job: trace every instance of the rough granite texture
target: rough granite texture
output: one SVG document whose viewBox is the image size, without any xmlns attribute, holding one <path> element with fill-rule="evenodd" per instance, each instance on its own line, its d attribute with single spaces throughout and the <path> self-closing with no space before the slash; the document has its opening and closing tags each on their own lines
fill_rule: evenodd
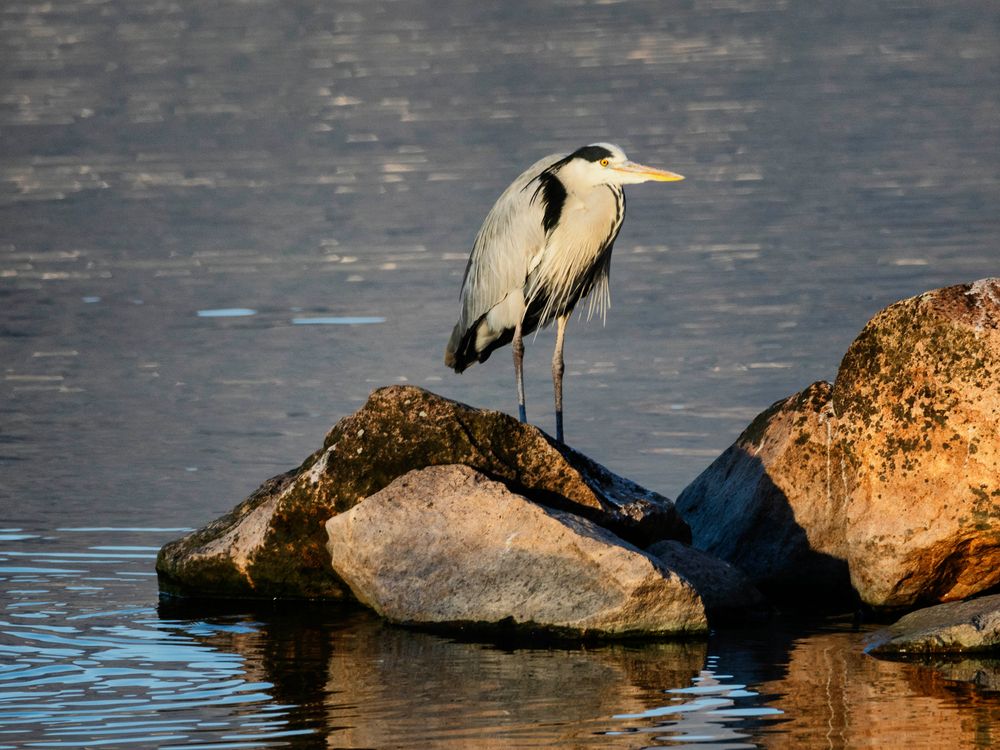
<svg viewBox="0 0 1000 750">
<path fill-rule="evenodd" d="M 569 631 L 575 635 L 625 636 L 699 633 L 708 629 L 702 602 L 692 585 L 661 563 L 602 527 L 573 514 L 541 507 L 468 466 L 435 466 L 407 473 L 350 510 L 330 518 L 326 525 L 333 568 L 359 601 L 393 622 L 415 624 L 466 624 L 541 628 Z"/>
<path fill-rule="evenodd" d="M 702 599 L 706 610 L 710 615 L 734 613 L 763 606 L 766 602 L 758 589 L 751 583 L 747 575 L 733 566 L 707 553 L 675 540 L 663 540 L 653 544 L 644 551 L 691 583 Z"/>
<path fill-rule="evenodd" d="M 376 390 L 361 409 L 332 427 L 321 448 L 296 469 L 271 479 L 228 514 L 197 531 L 162 547 L 156 564 L 162 591 L 176 595 L 218 597 L 263 597 L 339 599 L 350 593 L 331 570 L 324 525 L 330 517 L 345 511 L 413 469 L 445 464 L 467 464 L 542 505 L 576 513 L 641 546 L 666 537 L 690 540 L 690 532 L 668 499 L 615 475 L 576 451 L 557 443 L 539 429 L 499 412 L 475 409 L 415 387 L 395 386 Z"/>
<path fill-rule="evenodd" d="M 896 606 L 962 599 L 1000 583 L 1000 290 L 1000 278 L 937 290 L 895 304 L 878 314 L 849 348 L 838 372 L 832 399 L 837 421 L 838 460 L 850 502 L 847 514 L 846 544 L 853 583 L 867 602 Z"/>
<path fill-rule="evenodd" d="M 864 602 L 877 607 L 902 607 L 965 598 L 1000 582 L 1000 279 L 988 279 L 929 292 L 888 306 L 872 319 L 846 352 L 834 384 L 820 382 L 762 412 L 727 451 L 681 493 L 676 505 L 693 530 L 693 544 L 743 569 L 766 591 L 836 597 L 852 587 Z"/>
<path fill-rule="evenodd" d="M 737 440 L 681 493 L 676 505 L 691 527 L 694 546 L 734 565 L 766 593 L 779 598 L 798 597 L 842 599 L 850 592 L 846 563 L 827 553 L 832 549 L 839 552 L 842 535 L 842 509 L 832 495 L 828 495 L 826 460 L 831 442 L 829 401 L 831 384 L 818 381 L 800 393 L 776 403 L 756 418 Z"/>
<path fill-rule="evenodd" d="M 896 655 L 938 653 L 962 653 L 1000 650 L 1000 595 L 991 595 L 967 601 L 941 604 L 909 613 L 890 626 L 873 634 L 869 640 L 868 653 L 875 655 Z"/>
</svg>

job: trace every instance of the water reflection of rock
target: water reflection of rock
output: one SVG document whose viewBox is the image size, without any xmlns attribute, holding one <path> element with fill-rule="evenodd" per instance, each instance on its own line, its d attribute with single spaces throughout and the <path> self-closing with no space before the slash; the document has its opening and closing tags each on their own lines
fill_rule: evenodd
<svg viewBox="0 0 1000 750">
<path fill-rule="evenodd" d="M 986 691 L 1000 692 L 1000 657 L 994 655 L 984 655 L 980 658 L 971 657 L 952 659 L 936 659 L 922 660 L 918 663 L 923 667 L 934 672 L 945 680 L 954 683 L 962 683 L 969 687 L 977 687 Z"/>
<path fill-rule="evenodd" d="M 214 631 L 203 639 L 214 647 L 238 653 L 245 659 L 246 678 L 271 683 L 274 702 L 301 707 L 290 715 L 292 730 L 310 728 L 327 737 L 330 747 L 426 746 L 491 748 L 537 740 L 561 746 L 602 748 L 609 742 L 597 733 L 622 728 L 613 715 L 643 712 L 662 703 L 663 689 L 688 686 L 705 664 L 708 646 L 703 642 L 687 642 L 597 645 L 587 648 L 556 648 L 460 641 L 432 634 L 388 626 L 366 611 L 305 607 L 294 613 L 259 613 L 245 618 L 259 623 L 255 633 Z M 205 611 L 169 603 L 161 606 L 161 617 L 205 617 Z"/>
<path fill-rule="evenodd" d="M 164 603 L 159 613 L 166 619 L 254 622 L 254 628 L 206 629 L 194 636 L 207 645 L 242 656 L 247 680 L 269 683 L 274 704 L 297 707 L 287 713 L 287 730 L 312 730 L 312 734 L 287 738 L 296 747 L 324 746 L 346 748 L 413 746 L 441 748 L 535 746 L 590 748 L 633 747 L 639 737 L 648 744 L 683 742 L 686 736 L 712 736 L 702 747 L 835 748 L 988 748 L 1000 741 L 1000 707 L 988 691 L 1000 688 L 1000 659 L 970 659 L 916 663 L 879 660 L 862 653 L 866 633 L 839 622 L 826 622 L 820 631 L 808 625 L 726 629 L 705 642 L 611 644 L 572 648 L 466 641 L 386 625 L 368 611 L 306 605 L 220 617 L 201 606 Z M 727 698 L 727 703 L 676 713 L 676 706 L 709 698 Z"/>
<path fill-rule="evenodd" d="M 795 642 L 788 656 L 786 676 L 760 684 L 759 691 L 776 695 L 771 705 L 784 711 L 789 721 L 777 732 L 768 736 L 767 748 L 829 747 L 988 748 L 1000 741 L 1000 708 L 994 700 L 972 699 L 980 694 L 964 681 L 982 679 L 985 670 L 995 685 L 998 680 L 997 661 L 931 666 L 875 659 L 861 652 L 862 634 L 846 632 L 818 633 Z"/>
<path fill-rule="evenodd" d="M 641 711 L 664 686 L 688 684 L 705 659 L 704 644 L 660 644 L 633 649 L 615 645 L 595 650 L 523 649 L 504 651 L 484 644 L 462 643 L 381 628 L 378 638 L 356 643 L 353 650 L 336 650 L 330 662 L 328 720 L 332 727 L 347 724 L 337 693 L 353 701 L 361 699 L 386 708 L 383 722 L 364 721 L 339 733 L 338 744 L 354 747 L 418 746 L 422 739 L 433 738 L 435 746 L 491 748 L 508 747 L 517 743 L 580 747 L 605 747 L 607 743 L 594 734 L 611 728 L 611 717 L 623 709 Z M 427 706 L 423 711 L 400 711 L 403 704 Z"/>
</svg>

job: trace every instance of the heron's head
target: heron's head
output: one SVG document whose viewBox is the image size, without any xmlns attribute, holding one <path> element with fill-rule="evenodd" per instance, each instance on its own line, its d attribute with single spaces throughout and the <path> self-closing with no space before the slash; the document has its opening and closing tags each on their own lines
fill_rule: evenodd
<svg viewBox="0 0 1000 750">
<path fill-rule="evenodd" d="M 620 147 L 609 143 L 597 143 L 582 147 L 568 156 L 559 170 L 560 177 L 572 185 L 587 186 L 632 184 L 653 181 L 665 182 L 682 180 L 684 176 L 631 161 Z"/>
</svg>

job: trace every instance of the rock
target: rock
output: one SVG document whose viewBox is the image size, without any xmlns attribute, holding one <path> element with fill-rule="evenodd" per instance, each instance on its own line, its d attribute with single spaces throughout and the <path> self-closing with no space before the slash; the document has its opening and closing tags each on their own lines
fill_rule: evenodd
<svg viewBox="0 0 1000 750">
<path fill-rule="evenodd" d="M 1000 692 L 1000 659 L 996 651 L 987 652 L 970 652 L 964 656 L 957 656 L 952 653 L 942 653 L 938 655 L 922 654 L 919 658 L 920 668 L 930 671 L 944 680 L 954 683 L 963 683 L 973 686 L 979 691 Z M 883 659 L 888 655 L 882 654 Z"/>
<path fill-rule="evenodd" d="M 836 379 L 832 401 L 838 417 L 837 438 L 848 506 L 846 543 L 853 584 L 868 603 L 889 606 L 910 606 L 918 603 L 962 599 L 1000 584 L 1000 278 L 936 290 L 892 305 L 874 317 L 846 352 Z"/>
<path fill-rule="evenodd" d="M 269 581 L 263 576 L 255 583 L 248 575 L 254 556 L 264 545 L 279 502 L 291 489 L 298 472 L 293 470 L 267 480 L 253 493 L 230 512 L 200 529 L 163 546 L 158 554 L 156 567 L 161 591 L 167 594 L 219 598 L 267 597 Z M 309 588 L 336 597 L 341 593 L 335 583 L 333 588 Z M 271 592 L 275 596 L 280 595 L 280 581 Z"/>
<path fill-rule="evenodd" d="M 725 614 L 757 608 L 764 604 L 764 598 L 743 572 L 716 557 L 675 540 L 662 540 L 646 549 L 647 554 L 653 556 L 667 568 L 677 573 L 694 586 L 710 615 Z"/>
<path fill-rule="evenodd" d="M 776 403 L 756 418 L 737 440 L 679 495 L 676 506 L 691 527 L 694 546 L 737 567 L 766 594 L 779 599 L 801 599 L 840 602 L 851 594 L 847 564 L 828 551 L 840 552 L 843 530 L 839 515 L 828 492 L 826 459 L 831 441 L 830 383 L 818 382 L 797 394 Z"/>
<path fill-rule="evenodd" d="M 681 493 L 676 506 L 692 528 L 693 544 L 743 569 L 768 594 L 839 598 L 852 587 L 864 602 L 877 607 L 903 607 L 967 597 L 1000 583 L 1000 313 L 1000 279 L 989 279 L 930 292 L 893 304 L 876 315 L 847 350 L 834 384 L 820 382 L 762 412 L 727 451 Z"/>
<path fill-rule="evenodd" d="M 506 625 L 547 628 L 587 635 L 651 635 L 702 632 L 707 629 L 704 608 L 693 586 L 648 555 L 592 522 L 568 512 L 543 508 L 467 466 L 433 466 L 408 473 L 351 509 L 332 517 L 326 524 L 333 567 L 357 599 L 388 619 L 397 623 Z"/>
<path fill-rule="evenodd" d="M 467 464 L 539 503 L 580 515 L 641 546 L 666 537 L 689 540 L 691 534 L 668 499 L 615 475 L 576 451 L 558 444 L 543 432 L 500 412 L 475 409 L 414 387 L 393 386 L 375 391 L 361 410 L 337 423 L 326 436 L 323 446 L 296 469 L 269 480 L 228 515 L 162 548 L 156 564 L 163 592 L 186 596 L 271 597 L 338 599 L 350 594 L 330 568 L 324 523 L 413 469 L 446 464 Z"/>
<path fill-rule="evenodd" d="M 868 653 L 879 656 L 936 653 L 961 653 L 1000 650 L 1000 595 L 993 595 L 967 601 L 946 603 L 911 612 L 888 627 L 874 633 L 869 640 Z"/>
</svg>

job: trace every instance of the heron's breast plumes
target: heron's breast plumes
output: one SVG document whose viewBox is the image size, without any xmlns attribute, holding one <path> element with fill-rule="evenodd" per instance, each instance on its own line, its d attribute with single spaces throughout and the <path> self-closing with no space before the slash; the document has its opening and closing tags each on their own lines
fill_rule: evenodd
<svg viewBox="0 0 1000 750">
<path fill-rule="evenodd" d="M 589 295 L 588 317 L 598 312 L 603 320 L 610 302 L 608 278 L 611 249 L 624 218 L 625 207 L 623 191 L 615 186 L 601 186 L 581 196 L 573 194 L 567 197 L 558 221 L 548 234 L 546 244 L 533 271 L 529 274 L 525 289 L 528 308 L 538 314 L 538 327 L 545 326 L 557 317 L 570 312 L 580 300 Z"/>
</svg>

